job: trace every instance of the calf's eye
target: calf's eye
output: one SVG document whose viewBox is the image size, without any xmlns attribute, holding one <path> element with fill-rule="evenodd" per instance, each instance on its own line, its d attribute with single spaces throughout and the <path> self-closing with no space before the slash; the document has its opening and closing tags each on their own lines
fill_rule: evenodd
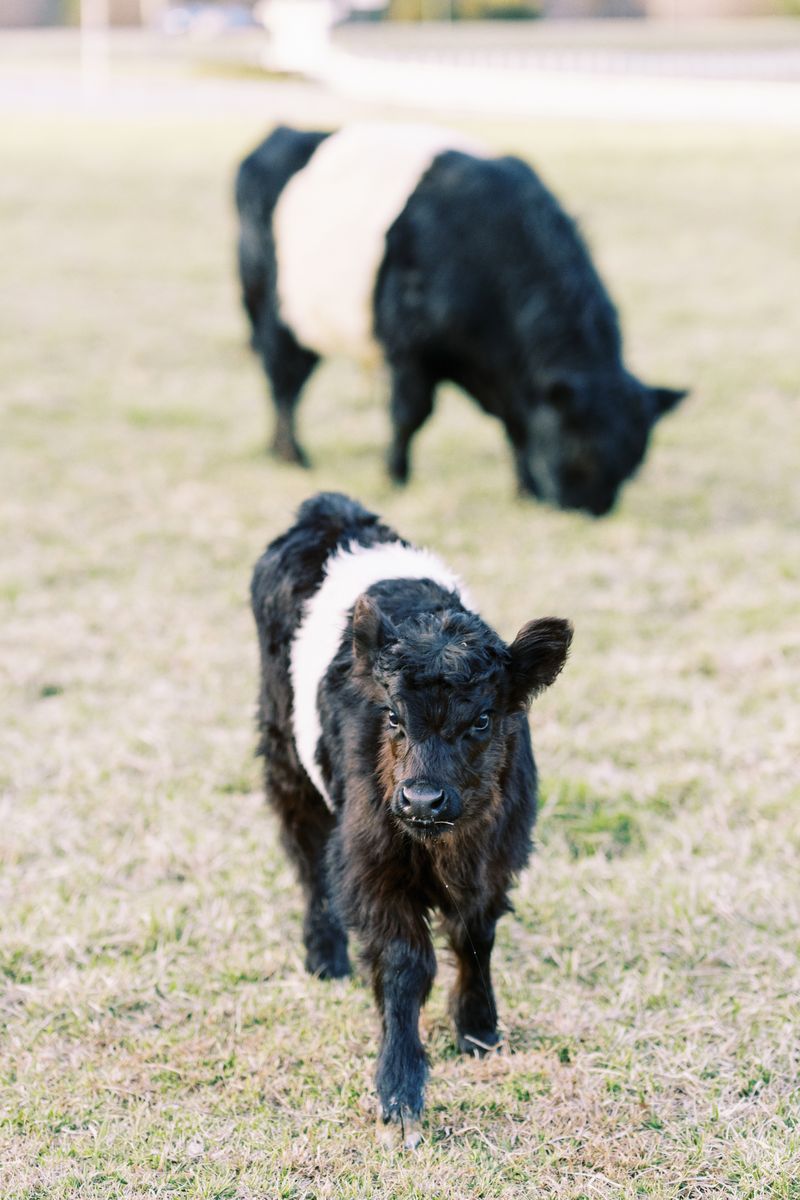
<svg viewBox="0 0 800 1200">
<path fill-rule="evenodd" d="M 472 729 L 475 732 L 484 732 L 489 729 L 490 721 L 489 713 L 481 713 L 473 724 Z"/>
</svg>

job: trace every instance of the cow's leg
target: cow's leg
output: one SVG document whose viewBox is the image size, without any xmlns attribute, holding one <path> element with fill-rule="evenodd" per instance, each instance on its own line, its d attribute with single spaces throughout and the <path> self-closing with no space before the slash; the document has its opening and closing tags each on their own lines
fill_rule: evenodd
<svg viewBox="0 0 800 1200">
<path fill-rule="evenodd" d="M 416 361 L 404 361 L 392 364 L 391 416 L 393 427 L 393 437 L 388 454 L 388 467 L 390 475 L 394 482 L 401 484 L 407 481 L 409 473 L 409 447 L 412 438 L 432 412 L 436 379 L 423 365 Z"/>
<path fill-rule="evenodd" d="M 434 952 L 427 930 L 416 929 L 413 936 L 395 936 L 381 945 L 366 940 L 365 957 L 371 969 L 373 985 L 382 1020 L 382 1034 L 376 1077 L 376 1083 L 379 1100 L 378 1133 L 380 1140 L 390 1145 L 399 1139 L 408 1149 L 416 1146 L 421 1137 L 419 1123 L 424 1101 L 424 1090 L 427 1073 L 426 1057 L 419 1035 L 420 1011 L 431 989 L 436 969 Z"/>
<path fill-rule="evenodd" d="M 530 497 L 539 498 L 539 489 L 531 471 L 528 459 L 527 449 L 513 446 L 515 472 L 517 477 L 518 490 L 520 497 Z"/>
<path fill-rule="evenodd" d="M 265 760 L 266 796 L 281 820 L 281 839 L 286 853 L 295 866 L 304 893 L 306 908 L 303 926 L 303 938 L 306 951 L 305 966 L 309 972 L 323 978 L 339 978 L 350 974 L 346 933 L 336 910 L 329 883 L 326 859 L 329 840 L 335 826 L 335 819 L 311 784 L 303 779 L 286 759 L 282 738 L 270 738 L 268 730 L 261 745 Z"/>
<path fill-rule="evenodd" d="M 496 920 L 484 914 L 464 922 L 458 917 L 448 918 L 445 923 L 446 932 L 456 957 L 457 977 L 450 999 L 450 1010 L 454 1022 L 458 1047 L 461 1052 L 483 1055 L 499 1043 L 500 1039 L 497 1029 L 497 1013 L 491 978 L 490 960 L 495 938 Z"/>
<path fill-rule="evenodd" d="M 271 449 L 277 457 L 287 462 L 307 467 L 308 461 L 296 438 L 295 421 L 295 410 L 303 388 L 319 360 L 319 356 L 299 344 L 289 329 L 276 318 L 275 314 L 262 309 L 261 321 L 257 337 L 257 347 L 261 355 L 265 370 L 270 381 L 276 413 L 276 424 Z"/>
<path fill-rule="evenodd" d="M 529 460 L 529 433 L 526 421 L 512 416 L 506 416 L 504 422 L 508 439 L 512 450 L 519 491 L 520 495 L 538 497 L 539 491 L 530 469 Z"/>
<path fill-rule="evenodd" d="M 239 271 L 242 293 L 242 301 L 250 322 L 251 330 L 250 344 L 254 349 L 258 350 L 258 331 L 261 321 L 261 316 L 265 301 L 266 287 L 266 273 L 259 237 L 249 224 L 243 222 L 238 243 L 238 255 Z"/>
</svg>

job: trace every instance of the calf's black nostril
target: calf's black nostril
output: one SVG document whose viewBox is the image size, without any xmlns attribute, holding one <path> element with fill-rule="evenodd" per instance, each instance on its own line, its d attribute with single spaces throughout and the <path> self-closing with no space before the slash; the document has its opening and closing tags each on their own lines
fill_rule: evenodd
<svg viewBox="0 0 800 1200">
<path fill-rule="evenodd" d="M 440 809 L 444 801 L 444 793 L 442 789 L 423 785 L 409 785 L 402 788 L 403 803 L 413 808 L 423 807 L 433 810 Z"/>
</svg>

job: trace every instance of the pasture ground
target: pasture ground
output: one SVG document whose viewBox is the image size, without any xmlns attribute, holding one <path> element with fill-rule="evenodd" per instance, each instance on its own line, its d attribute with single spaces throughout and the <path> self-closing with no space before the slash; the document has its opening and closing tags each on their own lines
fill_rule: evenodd
<svg viewBox="0 0 800 1200">
<path fill-rule="evenodd" d="M 3 338 L 0 350 L 3 486 L 0 905 L 0 1195 L 9 1200 L 189 1197 L 205 1200 L 628 1198 L 800 1198 L 800 788 L 797 784 L 800 544 L 798 297 L 800 159 L 797 135 L 776 132 L 535 124 L 480 127 L 498 145 L 530 156 L 582 222 L 623 313 L 630 363 L 650 381 L 693 385 L 693 397 L 659 429 L 649 460 L 613 517 L 601 523 L 516 501 L 501 430 L 453 391 L 418 440 L 413 485 L 393 492 L 381 469 L 388 424 L 381 383 L 337 362 L 319 371 L 302 409 L 302 435 L 316 465 L 307 475 L 265 459 L 264 385 L 246 344 L 233 271 L 233 165 L 270 122 L 270 112 L 162 119 L 33 115 L 0 124 Z M 309 491 L 346 489 L 384 513 L 403 533 L 442 552 L 470 582 L 486 615 L 507 638 L 531 615 L 567 614 L 577 627 L 571 663 L 531 714 L 543 785 L 538 855 L 516 891 L 517 914 L 504 920 L 494 963 L 507 1051 L 480 1064 L 457 1057 L 446 1018 L 446 960 L 424 1019 L 432 1067 L 424 1144 L 415 1155 L 390 1157 L 374 1143 L 372 1101 L 377 1019 L 363 981 L 323 985 L 302 973 L 299 896 L 260 796 L 253 727 L 257 651 L 246 598 L 252 562 Z"/>
</svg>

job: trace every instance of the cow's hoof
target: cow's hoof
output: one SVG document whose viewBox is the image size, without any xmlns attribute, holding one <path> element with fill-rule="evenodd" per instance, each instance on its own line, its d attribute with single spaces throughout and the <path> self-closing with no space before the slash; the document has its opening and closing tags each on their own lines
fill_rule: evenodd
<svg viewBox="0 0 800 1200">
<path fill-rule="evenodd" d="M 398 455 L 391 450 L 387 456 L 387 470 L 392 483 L 396 486 L 401 487 L 406 485 L 408 481 L 410 473 L 410 468 L 407 456 Z"/>
<path fill-rule="evenodd" d="M 515 495 L 517 500 L 521 502 L 525 502 L 538 501 L 540 498 L 533 486 L 528 482 L 518 481 Z"/>
<path fill-rule="evenodd" d="M 304 452 L 297 443 L 277 437 L 269 448 L 271 455 L 282 462 L 305 468 L 310 467 L 310 461 Z"/>
<path fill-rule="evenodd" d="M 420 1118 L 413 1115 L 406 1109 L 391 1115 L 388 1119 L 384 1119 L 383 1113 L 379 1110 L 376 1125 L 376 1133 L 379 1144 L 387 1150 L 415 1150 L 423 1138 Z"/>
<path fill-rule="evenodd" d="M 457 1032 L 456 1037 L 457 1045 L 460 1052 L 475 1057 L 483 1057 L 491 1053 L 498 1053 L 502 1045 L 501 1035 L 495 1030 L 484 1030 L 471 1033 L 463 1032 Z"/>
</svg>

